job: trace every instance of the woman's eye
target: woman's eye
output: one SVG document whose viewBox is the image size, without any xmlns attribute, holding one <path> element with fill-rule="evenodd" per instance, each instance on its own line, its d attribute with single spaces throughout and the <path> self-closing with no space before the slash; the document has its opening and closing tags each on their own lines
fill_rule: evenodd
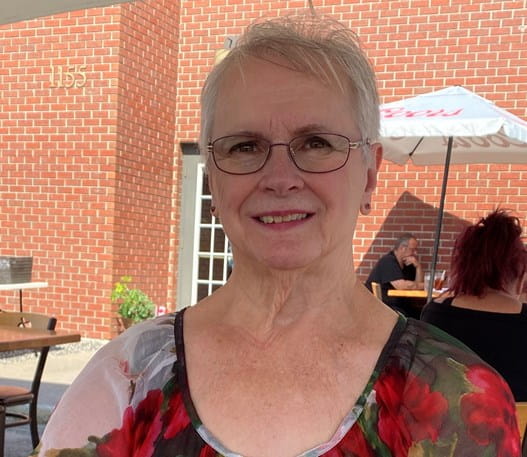
<svg viewBox="0 0 527 457">
<path fill-rule="evenodd" d="M 257 144 L 253 142 L 244 142 L 246 143 L 241 143 L 237 144 L 232 147 L 231 146 L 230 152 L 231 154 L 236 153 L 252 153 L 257 151 L 258 149 Z"/>
<path fill-rule="evenodd" d="M 325 139 L 318 137 L 314 137 L 306 139 L 305 143 L 305 147 L 307 148 L 314 149 L 327 148 L 331 146 Z"/>
</svg>

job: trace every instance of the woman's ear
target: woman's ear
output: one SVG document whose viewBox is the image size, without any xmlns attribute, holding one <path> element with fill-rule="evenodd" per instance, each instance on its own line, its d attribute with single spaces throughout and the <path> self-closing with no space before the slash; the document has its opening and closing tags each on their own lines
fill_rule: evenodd
<svg viewBox="0 0 527 457">
<path fill-rule="evenodd" d="M 215 201 L 214 197 L 215 193 L 215 186 L 213 180 L 211 176 L 211 173 L 208 173 L 207 176 L 208 186 L 210 191 L 211 197 L 211 214 L 215 216 L 216 217 L 218 217 L 218 210 L 216 206 L 215 205 Z"/>
<path fill-rule="evenodd" d="M 362 197 L 360 207 L 361 214 L 366 215 L 371 211 L 371 198 L 377 184 L 377 174 L 380 168 L 382 161 L 382 145 L 379 143 L 373 143 L 370 147 L 370 158 L 367 173 L 366 185 Z"/>
</svg>

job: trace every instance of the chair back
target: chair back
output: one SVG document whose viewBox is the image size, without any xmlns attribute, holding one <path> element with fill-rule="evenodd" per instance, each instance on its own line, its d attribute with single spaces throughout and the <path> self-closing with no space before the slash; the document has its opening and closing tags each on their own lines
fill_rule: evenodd
<svg viewBox="0 0 527 457">
<path fill-rule="evenodd" d="M 39 437 L 37 419 L 37 403 L 41 380 L 50 347 L 47 346 L 40 349 L 40 353 L 33 377 L 30 391 L 17 389 L 4 391 L 1 398 L 0 413 L 0 457 L 3 457 L 3 444 L 5 433 L 5 428 L 27 424 L 30 425 L 31 438 L 33 447 L 35 449 L 39 442 Z M 30 329 L 49 330 L 54 330 L 57 322 L 57 318 L 34 313 L 0 311 L 0 325 L 20 327 L 26 327 L 30 332 Z M 19 412 L 12 410 L 7 410 L 9 406 L 21 405 L 29 403 L 29 414 Z M 5 417 L 9 417 L 17 419 L 7 424 Z"/>
<path fill-rule="evenodd" d="M 517 418 L 520 434 L 522 445 L 522 456 L 525 457 L 527 456 L 527 438 L 526 434 L 527 422 L 527 402 L 516 402 L 516 410 Z"/>
<path fill-rule="evenodd" d="M 382 301 L 382 293 L 381 286 L 379 283 L 375 282 L 371 282 L 372 291 L 375 297 Z"/>
<path fill-rule="evenodd" d="M 16 326 L 21 327 L 35 328 L 45 330 L 54 330 L 56 322 L 56 319 L 42 314 L 21 312 L 12 312 L 0 311 L 0 325 Z M 54 323 L 50 322 L 54 319 Z"/>
<path fill-rule="evenodd" d="M 42 330 L 54 330 L 56 326 L 57 320 L 55 317 L 50 317 L 42 314 L 22 312 L 12 312 L 0 311 L 0 325 L 4 325 L 31 328 Z M 31 390 L 34 396 L 38 398 L 38 393 L 44 368 L 49 350 L 49 346 L 41 348 L 39 359 L 36 368 L 32 383 Z"/>
</svg>

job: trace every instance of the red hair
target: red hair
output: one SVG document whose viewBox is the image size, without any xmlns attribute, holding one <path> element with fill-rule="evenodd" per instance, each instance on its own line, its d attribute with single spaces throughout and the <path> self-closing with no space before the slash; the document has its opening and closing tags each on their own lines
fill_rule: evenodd
<svg viewBox="0 0 527 457">
<path fill-rule="evenodd" d="M 485 217 L 480 219 L 476 224 L 467 226 L 460 234 L 456 240 L 452 256 L 449 289 L 456 295 L 468 295 L 482 297 L 487 289 L 492 289 L 505 291 L 510 284 L 524 275 L 527 267 L 527 250 L 522 241 L 522 227 L 518 218 L 509 214 L 507 210 L 497 209 Z"/>
</svg>

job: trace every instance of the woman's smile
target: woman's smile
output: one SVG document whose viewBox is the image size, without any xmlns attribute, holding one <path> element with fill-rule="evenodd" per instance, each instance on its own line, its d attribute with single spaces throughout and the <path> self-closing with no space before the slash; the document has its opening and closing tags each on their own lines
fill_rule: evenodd
<svg viewBox="0 0 527 457">
<path fill-rule="evenodd" d="M 278 224 L 282 224 L 294 222 L 301 221 L 311 216 L 313 213 L 299 212 L 281 212 L 277 213 L 271 213 L 264 215 L 258 216 L 257 219 L 261 222 L 266 225 L 271 224 L 275 225 Z"/>
</svg>

